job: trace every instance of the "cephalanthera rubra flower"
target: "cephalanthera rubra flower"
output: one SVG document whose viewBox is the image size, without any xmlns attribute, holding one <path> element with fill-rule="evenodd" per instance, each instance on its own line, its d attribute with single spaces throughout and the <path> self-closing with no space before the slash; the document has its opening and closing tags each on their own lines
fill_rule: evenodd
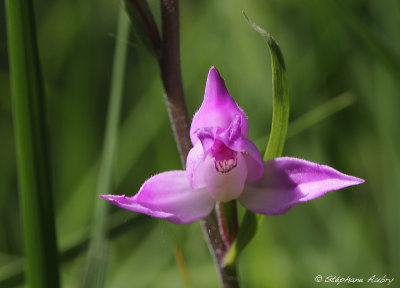
<svg viewBox="0 0 400 288">
<path fill-rule="evenodd" d="M 287 157 L 276 158 L 263 163 L 259 152 L 256 147 L 248 138 L 248 123 L 246 115 L 229 94 L 224 82 L 215 67 L 211 67 L 208 75 L 203 102 L 193 119 L 190 130 L 190 135 L 193 146 L 187 158 L 186 171 L 182 170 L 163 172 L 152 177 L 145 182 L 137 194 L 131 197 L 115 195 L 101 195 L 100 197 L 122 208 L 146 214 L 155 217 L 164 218 L 174 223 L 183 224 L 197 220 L 208 215 L 214 207 L 216 201 L 224 202 L 236 199 L 246 208 L 257 213 L 268 215 L 277 215 L 285 212 L 295 205 L 321 196 L 328 192 L 364 182 L 364 180 L 342 173 L 330 167 L 300 159 Z"/>
</svg>

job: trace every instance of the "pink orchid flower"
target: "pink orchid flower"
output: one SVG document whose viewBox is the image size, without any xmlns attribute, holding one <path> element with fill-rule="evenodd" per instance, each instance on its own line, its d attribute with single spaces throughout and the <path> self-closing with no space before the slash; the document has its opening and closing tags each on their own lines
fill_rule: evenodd
<svg viewBox="0 0 400 288">
<path fill-rule="evenodd" d="M 230 95 L 216 68 L 212 66 L 208 75 L 203 102 L 200 108 L 194 116 L 190 130 L 190 136 L 193 146 L 187 158 L 186 170 L 169 171 L 158 174 L 147 180 L 136 195 L 130 197 L 115 195 L 101 195 L 100 197 L 122 208 L 146 214 L 154 217 L 163 218 L 177 224 L 183 224 L 195 221 L 208 215 L 214 208 L 216 201 L 224 202 L 236 199 L 246 208 L 254 212 L 267 215 L 278 215 L 286 212 L 293 206 L 321 196 L 328 192 L 364 182 L 364 180 L 342 173 L 330 167 L 300 159 L 287 157 L 277 158 L 263 162 L 257 148 L 248 138 L 248 123 L 246 115 Z"/>
</svg>

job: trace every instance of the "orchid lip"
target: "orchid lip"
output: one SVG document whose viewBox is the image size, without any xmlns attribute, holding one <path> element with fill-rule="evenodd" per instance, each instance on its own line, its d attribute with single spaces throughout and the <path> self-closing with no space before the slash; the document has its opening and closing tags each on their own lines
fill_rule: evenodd
<svg viewBox="0 0 400 288">
<path fill-rule="evenodd" d="M 232 159 L 214 160 L 214 164 L 217 171 L 223 174 L 225 174 L 229 172 L 237 166 L 237 162 L 238 156 L 237 152 L 235 152 L 235 157 Z"/>
<path fill-rule="evenodd" d="M 214 159 L 214 163 L 215 169 L 219 172 L 223 174 L 225 174 L 229 172 L 237 166 L 238 156 L 238 152 L 231 149 L 226 146 L 221 140 L 217 139 L 215 139 L 213 145 L 210 150 L 210 152 L 209 152 Z"/>
</svg>

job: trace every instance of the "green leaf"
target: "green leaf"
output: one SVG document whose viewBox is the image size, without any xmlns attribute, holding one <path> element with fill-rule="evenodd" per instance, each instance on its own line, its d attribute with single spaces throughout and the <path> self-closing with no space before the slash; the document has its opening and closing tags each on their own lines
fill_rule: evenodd
<svg viewBox="0 0 400 288">
<path fill-rule="evenodd" d="M 14 123 L 16 143 L 19 186 L 24 233 L 24 238 L 26 261 L 27 286 L 33 288 L 54 288 L 59 287 L 59 279 L 58 260 L 52 197 L 51 176 L 48 157 L 48 151 L 45 118 L 45 104 L 44 87 L 39 60 L 36 36 L 33 6 L 31 0 L 6 0 L 6 6 L 8 37 Z"/>
<path fill-rule="evenodd" d="M 285 141 L 288 127 L 289 113 L 289 95 L 286 71 L 283 55 L 275 39 L 266 31 L 261 28 L 253 22 L 243 13 L 247 21 L 251 26 L 255 30 L 261 34 L 267 43 L 270 51 L 272 67 L 273 97 L 273 116 L 270 135 L 266 151 L 262 160 L 266 161 L 281 156 Z M 232 245 L 225 258 L 225 265 L 229 267 L 235 265 L 237 257 L 254 236 L 263 218 L 262 216 L 247 210 L 242 221 L 237 238 Z"/>
<path fill-rule="evenodd" d="M 270 135 L 266 151 L 262 160 L 266 161 L 281 156 L 282 154 L 288 128 L 289 112 L 289 108 L 290 104 L 289 97 L 288 84 L 285 65 L 283 55 L 276 41 L 269 33 L 258 26 L 253 22 L 244 14 L 247 21 L 253 29 L 260 33 L 268 44 L 271 56 L 273 92 L 273 115 Z"/>
<path fill-rule="evenodd" d="M 123 0 L 128 15 L 130 19 L 134 30 L 136 34 L 139 39 L 144 45 L 149 52 L 158 60 L 160 59 L 161 55 L 161 40 L 159 31 L 155 21 L 151 10 L 146 0 Z"/>
</svg>

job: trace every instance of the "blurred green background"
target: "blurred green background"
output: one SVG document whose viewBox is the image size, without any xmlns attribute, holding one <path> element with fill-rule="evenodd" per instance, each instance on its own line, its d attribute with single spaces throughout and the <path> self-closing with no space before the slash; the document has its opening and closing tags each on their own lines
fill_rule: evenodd
<svg viewBox="0 0 400 288">
<path fill-rule="evenodd" d="M 367 179 L 365 184 L 332 193 L 310 203 L 303 204 L 278 217 L 266 217 L 257 235 L 241 256 L 238 269 L 243 287 L 329 287 L 336 284 L 314 284 L 315 275 L 363 278 L 367 280 L 372 276 L 395 278 L 393 285 L 400 284 L 400 150 L 400 112 L 400 2 L 395 0 L 369 1 L 362 0 L 340 1 L 327 0 L 209 1 L 184 0 L 180 3 L 182 70 L 189 115 L 193 115 L 201 104 L 208 68 L 215 64 L 225 79 L 229 91 L 249 117 L 250 139 L 256 140 L 268 134 L 271 118 L 271 70 L 268 49 L 262 38 L 249 27 L 241 13 L 243 9 L 257 24 L 268 30 L 279 42 L 286 61 L 291 95 L 291 121 L 348 90 L 356 100 L 351 106 L 318 123 L 287 141 L 284 154 L 330 165 L 343 172 Z M 115 43 L 122 40 L 115 36 L 120 1 L 34 0 L 40 54 L 46 86 L 48 125 L 50 140 L 58 242 L 61 252 L 79 242 L 83 245 L 62 255 L 62 287 L 78 287 L 84 276 L 86 259 L 85 240 L 96 200 L 101 201 L 96 195 L 98 166 L 103 140 Z M 111 231 L 105 287 L 185 287 L 173 254 L 176 245 L 181 249 L 195 287 L 217 287 L 218 279 L 198 222 L 180 227 L 147 216 L 131 218 L 134 214 L 112 207 L 111 223 L 124 223 L 124 227 Z M 129 42 L 120 131 L 112 194 L 134 195 L 147 178 L 161 171 L 180 169 L 180 161 L 167 115 L 157 63 L 132 35 Z M 1 0 L 0 8 L 0 280 L 19 273 L 23 254 L 23 238 L 20 217 L 10 91 L 4 6 Z M 158 1 L 149 0 L 159 24 L 160 14 Z M 3 287 L 11 287 L 21 282 L 17 276 Z"/>
</svg>

